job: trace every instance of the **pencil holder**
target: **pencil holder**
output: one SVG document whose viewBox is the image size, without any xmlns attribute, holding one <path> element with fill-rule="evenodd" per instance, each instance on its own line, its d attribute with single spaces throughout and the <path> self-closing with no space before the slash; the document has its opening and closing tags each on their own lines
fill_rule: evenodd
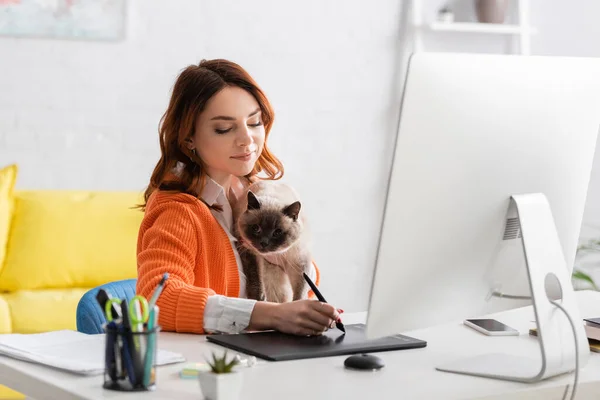
<svg viewBox="0 0 600 400">
<path fill-rule="evenodd" d="M 123 391 L 146 391 L 155 389 L 156 381 L 156 348 L 157 336 L 160 326 L 148 331 L 134 332 L 112 322 L 105 326 L 106 337 L 105 356 L 104 389 Z"/>
</svg>

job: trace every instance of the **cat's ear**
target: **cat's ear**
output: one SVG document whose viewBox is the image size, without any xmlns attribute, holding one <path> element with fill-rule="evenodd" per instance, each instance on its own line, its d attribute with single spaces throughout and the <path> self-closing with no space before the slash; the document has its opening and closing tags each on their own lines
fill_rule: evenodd
<svg viewBox="0 0 600 400">
<path fill-rule="evenodd" d="M 295 221 L 297 220 L 301 208 L 301 204 L 300 201 L 297 201 L 284 208 L 283 213 L 291 218 Z"/>
<path fill-rule="evenodd" d="M 252 191 L 249 191 L 248 194 L 248 210 L 255 210 L 260 209 L 260 204 L 258 200 Z"/>
</svg>

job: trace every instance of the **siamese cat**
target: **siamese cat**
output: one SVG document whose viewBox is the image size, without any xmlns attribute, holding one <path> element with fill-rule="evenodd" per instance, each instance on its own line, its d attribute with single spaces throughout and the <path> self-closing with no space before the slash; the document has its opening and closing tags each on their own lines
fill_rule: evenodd
<svg viewBox="0 0 600 400">
<path fill-rule="evenodd" d="M 303 277 L 303 272 L 309 273 L 312 261 L 311 253 L 309 249 L 309 231 L 297 195 L 291 187 L 282 183 L 270 181 L 260 181 L 250 185 L 239 199 L 234 211 L 234 234 L 238 240 L 238 249 L 246 278 L 247 298 L 280 303 L 307 298 L 308 286 Z"/>
</svg>

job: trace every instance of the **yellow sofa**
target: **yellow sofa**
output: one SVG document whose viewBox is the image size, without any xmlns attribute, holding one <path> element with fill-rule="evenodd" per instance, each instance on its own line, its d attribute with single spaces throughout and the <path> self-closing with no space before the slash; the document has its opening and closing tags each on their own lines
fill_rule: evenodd
<svg viewBox="0 0 600 400">
<path fill-rule="evenodd" d="M 141 193 L 135 192 L 14 190 L 18 172 L 16 164 L 0 169 L 0 333 L 30 333 L 64 329 L 76 329 L 76 306 L 82 295 L 91 288 L 107 282 L 136 277 L 136 243 L 143 212 L 133 207 L 141 202 Z"/>
</svg>

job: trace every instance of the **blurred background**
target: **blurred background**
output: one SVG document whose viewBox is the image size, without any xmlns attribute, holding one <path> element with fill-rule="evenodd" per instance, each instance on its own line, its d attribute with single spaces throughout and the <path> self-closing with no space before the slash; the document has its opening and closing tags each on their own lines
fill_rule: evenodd
<svg viewBox="0 0 600 400">
<path fill-rule="evenodd" d="M 488 32 L 486 28 L 446 29 L 435 23 L 478 22 L 476 0 L 420 1 L 379 0 L 372 2 L 350 0 L 286 2 L 273 0 L 237 1 L 211 0 L 107 0 L 103 1 L 51 0 L 0 0 L 0 167 L 13 163 L 19 167 L 16 189 L 69 189 L 103 191 L 143 191 L 159 156 L 158 123 L 166 107 L 174 80 L 182 69 L 205 58 L 227 58 L 240 64 L 256 79 L 274 105 L 276 116 L 269 145 L 286 166 L 285 180 L 297 188 L 308 213 L 313 231 L 315 259 L 322 270 L 322 289 L 328 299 L 348 311 L 366 310 L 398 118 L 406 54 L 417 45 L 424 51 L 519 53 L 524 40 L 531 55 L 578 56 L 600 56 L 600 2 L 593 0 L 530 0 L 525 22 L 519 18 L 518 0 L 509 0 L 502 24 L 516 26 L 512 32 Z M 595 163 L 581 238 L 583 243 L 600 235 L 600 163 Z M 582 270 L 594 273 L 594 254 L 581 256 L 578 262 Z M 411 3 L 418 6 L 422 27 L 415 29 Z"/>
</svg>

